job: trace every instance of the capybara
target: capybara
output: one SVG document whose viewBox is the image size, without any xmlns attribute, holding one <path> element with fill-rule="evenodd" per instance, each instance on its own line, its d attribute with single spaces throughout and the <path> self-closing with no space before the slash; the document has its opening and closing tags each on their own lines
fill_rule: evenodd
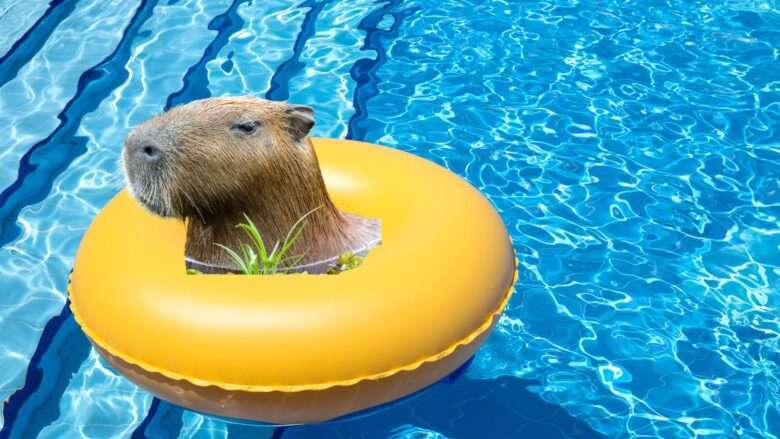
<svg viewBox="0 0 780 439">
<path fill-rule="evenodd" d="M 127 136 L 122 155 L 123 165 L 131 194 L 150 211 L 161 216 L 185 219 L 187 226 L 185 257 L 188 266 L 206 272 L 230 272 L 235 267 L 227 254 L 215 242 L 237 250 L 241 241 L 252 245 L 247 235 L 235 225 L 246 222 L 245 214 L 252 220 L 269 248 L 283 239 L 296 221 L 309 212 L 302 234 L 291 249 L 289 255 L 304 255 L 298 264 L 310 272 L 324 272 L 329 262 L 345 252 L 362 252 L 379 243 L 381 235 L 380 221 L 337 210 L 329 197 L 312 144 L 307 136 L 314 124 L 313 110 L 309 107 L 265 100 L 249 96 L 202 99 L 174 108 L 140 124 Z"/>
</svg>

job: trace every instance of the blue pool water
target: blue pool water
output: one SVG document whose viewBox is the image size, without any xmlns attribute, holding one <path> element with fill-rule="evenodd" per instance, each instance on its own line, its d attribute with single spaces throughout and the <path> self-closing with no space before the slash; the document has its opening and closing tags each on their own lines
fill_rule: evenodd
<svg viewBox="0 0 780 439">
<path fill-rule="evenodd" d="M 331 0 L 173 0 L 6 0 L 0 2 L 0 372 L 0 437 L 281 437 L 506 438 L 527 437 L 780 437 L 780 76 L 780 3 L 776 0 L 669 1 Z M 517 292 L 491 338 L 462 373 L 379 412 L 324 425 L 278 428 L 235 424 L 162 403 L 112 371 L 95 355 L 65 307 L 67 278 L 80 238 L 97 211 L 123 186 L 118 160 L 123 138 L 134 125 L 167 108 L 199 97 L 250 94 L 314 106 L 317 116 L 316 135 L 364 140 L 407 150 L 445 166 L 480 188 L 499 210 L 512 235 L 521 266 Z"/>
</svg>

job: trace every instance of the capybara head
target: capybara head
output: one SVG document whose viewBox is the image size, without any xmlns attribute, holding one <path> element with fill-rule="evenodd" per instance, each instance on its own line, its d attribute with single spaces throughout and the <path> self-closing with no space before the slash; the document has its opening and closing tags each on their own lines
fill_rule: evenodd
<svg viewBox="0 0 780 439">
<path fill-rule="evenodd" d="M 161 216 L 182 218 L 186 217 L 207 218 L 241 206 L 251 191 L 277 190 L 303 174 L 320 171 L 306 136 L 314 124 L 313 110 L 308 107 L 269 101 L 249 96 L 198 100 L 172 109 L 141 124 L 130 133 L 125 142 L 122 158 L 130 192 L 149 210 Z"/>
<path fill-rule="evenodd" d="M 245 234 L 235 226 L 249 218 L 269 245 L 281 242 L 300 218 L 306 216 L 306 227 L 291 249 L 293 255 L 300 255 L 309 272 L 322 271 L 325 265 L 319 263 L 347 252 L 375 246 L 381 236 L 380 222 L 338 210 L 330 200 L 314 149 L 307 135 L 315 123 L 313 111 L 307 107 L 249 97 L 224 97 L 199 100 L 172 109 L 141 124 L 128 135 L 123 152 L 124 167 L 130 191 L 141 204 L 157 215 L 188 219 L 185 258 L 188 265 L 211 272 L 229 272 L 230 258 L 216 243 L 232 248 L 249 243 Z"/>
</svg>

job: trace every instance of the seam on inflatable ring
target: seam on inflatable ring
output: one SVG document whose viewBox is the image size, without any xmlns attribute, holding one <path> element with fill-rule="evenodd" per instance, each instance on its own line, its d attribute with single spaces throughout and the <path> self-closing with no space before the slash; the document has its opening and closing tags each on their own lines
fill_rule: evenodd
<svg viewBox="0 0 780 439">
<path fill-rule="evenodd" d="M 510 285 L 507 289 L 502 300 L 499 305 L 477 329 L 464 338 L 457 341 L 444 350 L 438 353 L 406 365 L 393 368 L 384 372 L 343 380 L 312 384 L 270 386 L 264 385 L 248 385 L 224 383 L 194 378 L 186 376 L 155 367 L 145 362 L 132 359 L 111 347 L 103 340 L 91 332 L 82 322 L 72 300 L 69 304 L 75 320 L 90 340 L 112 355 L 147 372 L 160 374 L 171 380 L 184 381 L 200 387 L 208 387 L 213 386 L 229 391 L 266 392 L 283 392 L 290 393 L 295 392 L 324 390 L 334 387 L 341 386 L 345 387 L 354 385 L 362 381 L 376 381 L 396 374 L 415 370 L 424 364 L 434 362 L 451 355 L 457 349 L 470 343 L 493 326 L 495 320 L 499 318 L 511 297 L 518 277 L 518 259 L 514 257 L 514 273 Z M 70 294 L 71 283 L 69 281 L 68 288 Z"/>
</svg>

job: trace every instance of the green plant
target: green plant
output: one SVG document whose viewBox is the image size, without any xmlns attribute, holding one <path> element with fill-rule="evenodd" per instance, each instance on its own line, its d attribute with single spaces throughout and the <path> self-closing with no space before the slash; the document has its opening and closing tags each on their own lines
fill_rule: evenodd
<svg viewBox="0 0 780 439">
<path fill-rule="evenodd" d="M 242 223 L 235 226 L 244 230 L 251 240 L 255 248 L 245 243 L 239 245 L 239 253 L 222 244 L 215 244 L 224 250 L 232 260 L 238 270 L 244 274 L 274 274 L 280 272 L 286 272 L 297 264 L 303 259 L 304 255 L 287 256 L 287 254 L 291 248 L 300 237 L 304 228 L 306 219 L 321 206 L 306 213 L 293 224 L 282 242 L 277 242 L 269 252 L 258 230 L 249 217 L 245 214 L 246 223 Z"/>
<path fill-rule="evenodd" d="M 337 261 L 335 266 L 332 267 L 325 273 L 330 274 L 338 274 L 344 271 L 356 268 L 363 262 L 364 257 L 355 254 L 351 252 L 345 252 L 340 255 Z"/>
</svg>

